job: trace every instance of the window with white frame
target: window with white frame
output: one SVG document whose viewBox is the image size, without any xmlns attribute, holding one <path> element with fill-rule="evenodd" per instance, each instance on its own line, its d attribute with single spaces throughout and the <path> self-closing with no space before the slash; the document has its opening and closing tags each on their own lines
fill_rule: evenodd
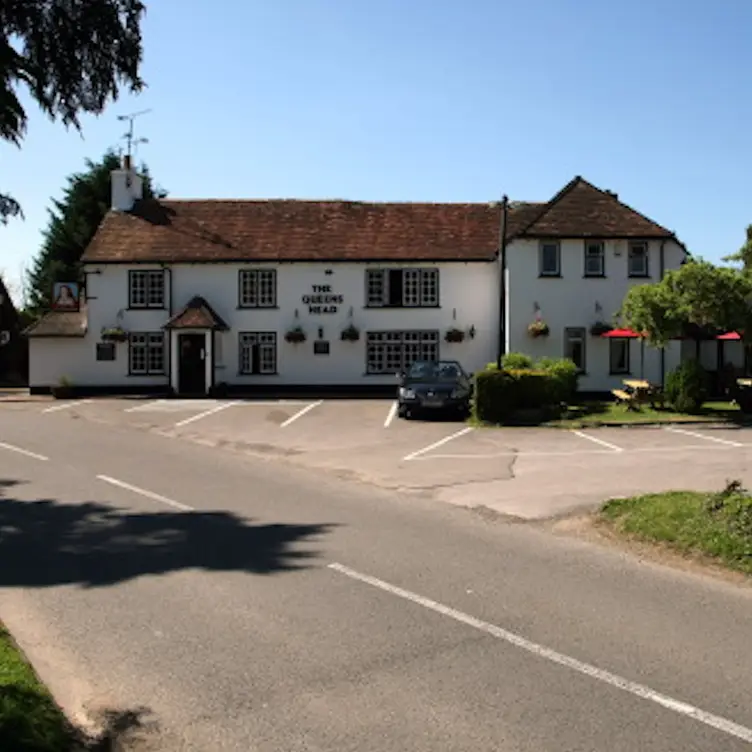
<svg viewBox="0 0 752 752">
<path fill-rule="evenodd" d="M 649 277 L 648 252 L 648 245 L 646 241 L 630 242 L 628 253 L 628 275 L 631 277 Z"/>
<path fill-rule="evenodd" d="M 240 332 L 239 337 L 239 370 L 241 375 L 274 375 L 277 371 L 277 332 Z"/>
<path fill-rule="evenodd" d="M 609 352 L 610 374 L 630 374 L 630 339 L 613 338 L 609 340 Z"/>
<path fill-rule="evenodd" d="M 580 372 L 586 371 L 586 329 L 577 327 L 565 328 L 564 345 L 564 357 L 572 360 Z"/>
<path fill-rule="evenodd" d="M 561 272 L 560 245 L 558 241 L 542 241 L 539 248 L 539 276 L 560 276 Z"/>
<path fill-rule="evenodd" d="M 277 304 L 277 275 L 275 269 L 246 269 L 239 272 L 239 306 L 243 308 L 275 308 Z"/>
<path fill-rule="evenodd" d="M 165 308 L 165 270 L 158 270 L 133 270 L 129 272 L 129 308 L 160 309 Z"/>
<path fill-rule="evenodd" d="M 144 333 L 130 333 L 129 338 L 129 374 L 134 375 L 165 375 L 165 338 L 162 332 L 146 332 Z"/>
<path fill-rule="evenodd" d="M 407 369 L 415 362 L 421 360 L 439 360 L 439 332 L 432 330 L 414 330 L 412 331 L 375 331 L 366 333 L 366 373 L 371 374 L 394 374 Z"/>
<path fill-rule="evenodd" d="M 605 276 L 605 245 L 603 241 L 595 241 L 589 240 L 585 242 L 584 261 L 584 275 L 587 277 L 601 277 Z"/>
<path fill-rule="evenodd" d="M 439 307 L 439 270 L 434 268 L 406 268 L 402 269 L 366 269 L 366 306 L 371 307 L 391 307 L 395 308 L 410 307 Z"/>
</svg>

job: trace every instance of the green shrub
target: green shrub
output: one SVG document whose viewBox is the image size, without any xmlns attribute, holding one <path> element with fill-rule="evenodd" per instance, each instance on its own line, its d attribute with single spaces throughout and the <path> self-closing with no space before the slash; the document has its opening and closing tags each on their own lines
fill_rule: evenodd
<svg viewBox="0 0 752 752">
<path fill-rule="evenodd" d="M 546 373 L 550 378 L 551 404 L 569 403 L 573 402 L 577 391 L 579 374 L 577 367 L 572 360 L 564 358 L 541 358 L 535 365 L 536 369 Z"/>
<path fill-rule="evenodd" d="M 474 392 L 473 409 L 474 416 L 479 420 L 492 423 L 503 423 L 516 412 L 544 408 L 552 404 L 551 376 L 545 372 L 529 369 L 500 370 L 487 368 L 476 375 L 476 383 Z"/>
<path fill-rule="evenodd" d="M 507 370 L 533 369 L 533 359 L 529 356 L 523 353 L 508 353 L 502 357 L 502 367 Z"/>
<path fill-rule="evenodd" d="M 666 380 L 665 394 L 668 401 L 675 411 L 682 413 L 695 414 L 699 412 L 703 404 L 707 399 L 709 390 L 707 373 L 697 360 L 688 360 L 683 362 L 669 374 Z"/>
</svg>

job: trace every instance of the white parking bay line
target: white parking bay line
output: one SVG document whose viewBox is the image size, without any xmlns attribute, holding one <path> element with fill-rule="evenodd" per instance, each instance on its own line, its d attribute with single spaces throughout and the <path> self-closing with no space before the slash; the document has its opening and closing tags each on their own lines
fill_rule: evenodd
<svg viewBox="0 0 752 752">
<path fill-rule="evenodd" d="M 615 452 L 622 452 L 625 450 L 623 448 L 616 445 L 595 437 L 589 435 L 577 430 L 573 430 L 572 433 L 582 438 L 590 441 L 605 447 Z"/>
<path fill-rule="evenodd" d="M 0 448 L 20 454 L 42 461 L 47 461 L 50 459 L 43 455 L 35 453 L 17 446 L 2 442 L 0 442 Z"/>
<path fill-rule="evenodd" d="M 543 659 L 565 667 L 642 699 L 650 701 L 683 716 L 688 717 L 735 738 L 752 743 L 752 729 L 739 724 L 658 692 L 645 685 L 637 683 L 529 640 L 517 634 L 420 595 L 371 576 L 356 571 L 338 563 L 332 563 L 327 567 L 350 578 L 361 582 L 478 630 Z"/>
<path fill-rule="evenodd" d="M 156 400 L 151 400 L 144 403 L 139 404 L 134 407 L 131 407 L 124 410 L 124 412 L 128 413 L 138 411 L 147 410 L 155 406 L 167 401 L 163 399 L 158 399 Z"/>
<path fill-rule="evenodd" d="M 323 404 L 324 400 L 319 400 L 319 401 L 309 404 L 294 414 L 282 423 L 280 426 L 282 428 L 286 427 L 303 416 L 314 408 Z"/>
<path fill-rule="evenodd" d="M 708 441 L 735 447 L 744 447 L 743 443 L 733 441 L 705 435 L 697 432 L 671 427 L 664 427 L 666 431 L 679 434 L 686 435 L 691 437 L 698 438 Z"/>
<path fill-rule="evenodd" d="M 120 488 L 183 511 L 195 511 L 190 507 L 156 493 L 138 487 L 105 475 L 97 475 L 96 477 L 100 480 Z"/>
<path fill-rule="evenodd" d="M 80 405 L 89 403 L 93 400 L 89 399 L 83 399 L 52 406 L 41 411 L 44 413 L 50 413 L 59 411 L 71 408 Z"/>
<path fill-rule="evenodd" d="M 404 457 L 403 456 L 403 461 L 409 461 L 417 458 L 424 454 L 472 431 L 474 427 L 466 427 L 446 437 Z"/>
<path fill-rule="evenodd" d="M 214 414 L 238 404 L 237 402 L 227 402 L 204 411 L 174 424 L 174 428 L 178 428 L 199 420 L 208 416 Z"/>
<path fill-rule="evenodd" d="M 388 428 L 391 424 L 396 414 L 398 409 L 398 404 L 395 400 L 391 405 L 388 413 L 384 423 L 384 428 Z"/>
</svg>

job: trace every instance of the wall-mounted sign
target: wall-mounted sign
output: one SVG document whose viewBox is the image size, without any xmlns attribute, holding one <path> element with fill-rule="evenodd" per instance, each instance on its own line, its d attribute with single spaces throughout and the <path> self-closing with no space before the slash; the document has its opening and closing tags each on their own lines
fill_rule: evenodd
<svg viewBox="0 0 752 752">
<path fill-rule="evenodd" d="M 52 306 L 53 310 L 62 311 L 79 311 L 79 296 L 80 292 L 78 283 L 72 282 L 55 282 L 53 286 Z"/>
<path fill-rule="evenodd" d="M 301 300 L 303 304 L 307 306 L 309 314 L 333 314 L 337 312 L 339 306 L 343 304 L 344 299 L 343 295 L 332 293 L 331 285 L 312 285 L 312 294 L 303 295 Z"/>
</svg>

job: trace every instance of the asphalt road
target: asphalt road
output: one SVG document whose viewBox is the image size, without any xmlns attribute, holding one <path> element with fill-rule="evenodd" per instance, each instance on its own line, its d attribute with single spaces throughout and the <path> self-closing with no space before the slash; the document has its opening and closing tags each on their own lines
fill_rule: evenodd
<svg viewBox="0 0 752 752">
<path fill-rule="evenodd" d="M 81 422 L 56 414 L 0 412 L 0 614 L 66 707 L 131 712 L 154 724 L 148 749 L 284 752 L 331 750 L 438 752 L 730 751 L 752 748 L 752 678 L 749 643 L 752 591 L 641 562 L 613 551 L 520 524 L 484 520 L 466 510 L 350 484 L 308 471 L 127 429 Z"/>
</svg>

